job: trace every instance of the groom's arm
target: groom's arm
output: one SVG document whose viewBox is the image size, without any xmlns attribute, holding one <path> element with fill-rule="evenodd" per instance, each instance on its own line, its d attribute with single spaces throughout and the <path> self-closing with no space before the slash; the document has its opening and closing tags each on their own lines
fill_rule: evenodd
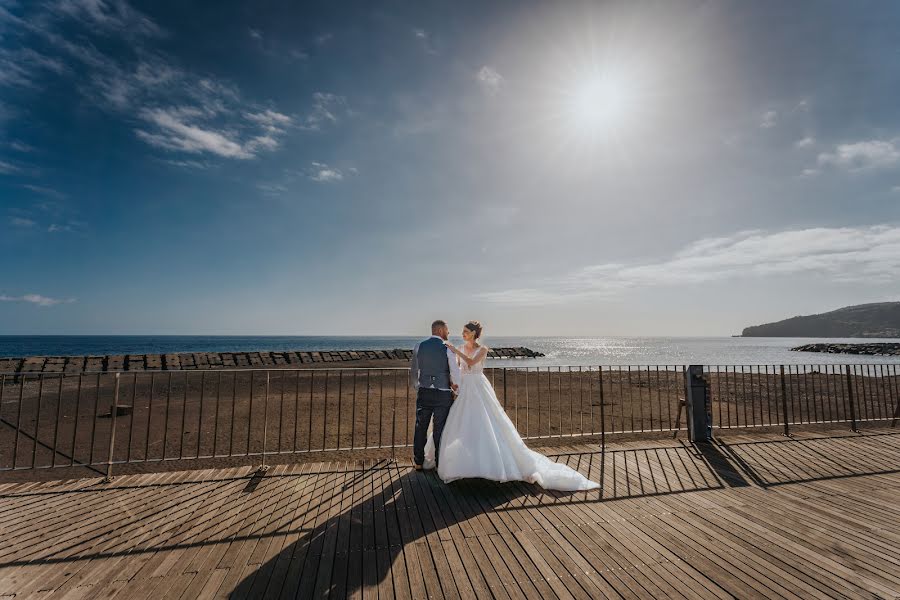
<svg viewBox="0 0 900 600">
<path fill-rule="evenodd" d="M 418 372 L 417 353 L 419 346 L 417 343 L 413 350 L 412 355 L 410 366 L 410 384 L 413 389 L 416 390 L 418 389 Z"/>
<path fill-rule="evenodd" d="M 460 373 L 460 369 L 458 361 L 453 351 L 447 348 L 447 352 L 450 374 L 451 384 L 459 386 L 460 381 L 461 377 Z"/>
</svg>

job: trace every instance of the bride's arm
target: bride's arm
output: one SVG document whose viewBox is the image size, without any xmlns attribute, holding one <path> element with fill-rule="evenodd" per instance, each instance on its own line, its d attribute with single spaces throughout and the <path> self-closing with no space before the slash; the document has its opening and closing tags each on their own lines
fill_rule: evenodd
<svg viewBox="0 0 900 600">
<path fill-rule="evenodd" d="M 447 347 L 451 349 L 457 356 L 469 366 L 473 366 L 482 360 L 483 360 L 487 352 L 487 346 L 482 346 L 474 357 L 470 357 L 454 346 L 450 343 L 446 343 Z"/>
</svg>

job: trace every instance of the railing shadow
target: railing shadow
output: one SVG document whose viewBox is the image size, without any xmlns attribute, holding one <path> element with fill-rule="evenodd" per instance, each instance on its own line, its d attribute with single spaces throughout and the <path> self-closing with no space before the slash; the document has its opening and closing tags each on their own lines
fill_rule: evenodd
<svg viewBox="0 0 900 600">
<path fill-rule="evenodd" d="M 499 483 L 472 479 L 444 485 L 434 473 L 422 473 L 386 460 L 360 468 L 337 468 L 260 476 L 214 477 L 200 481 L 135 484 L 125 479 L 104 487 L 92 485 L 77 489 L 4 494 L 7 501 L 20 503 L 22 512 L 8 533 L 10 542 L 25 551 L 0 553 L 0 567 L 71 563 L 144 554 L 160 557 L 171 551 L 208 548 L 210 552 L 241 544 L 281 547 L 273 559 L 250 566 L 253 571 L 237 583 L 232 595 L 237 598 L 264 593 L 308 598 L 334 593 L 339 596 L 382 583 L 405 560 L 427 560 L 428 546 L 461 534 L 468 537 L 503 514 L 569 505 L 718 488 L 722 485 L 690 448 L 664 447 L 609 451 L 598 448 L 590 451 L 547 454 L 605 484 L 603 490 L 570 494 L 548 491 L 523 482 Z M 193 513 L 189 536 L 160 535 L 157 543 L 134 548 L 138 539 L 149 531 L 178 531 Z M 54 544 L 40 544 L 49 530 Z M 230 565 L 239 572 L 248 565 Z"/>
<path fill-rule="evenodd" d="M 844 435 L 802 439 L 792 438 L 731 443 L 718 441 L 708 446 L 718 446 L 718 451 L 750 478 L 755 485 L 765 488 L 796 483 L 803 483 L 872 475 L 890 474 L 900 472 L 897 461 L 900 436 L 900 432 Z"/>
<path fill-rule="evenodd" d="M 435 569 L 430 545 L 489 532 L 499 520 L 526 522 L 534 517 L 520 511 L 710 490 L 756 486 L 766 488 L 795 483 L 896 472 L 900 433 L 744 442 L 715 441 L 709 444 L 660 444 L 650 447 L 608 449 L 598 446 L 579 446 L 571 451 L 549 450 L 547 455 L 603 483 L 601 490 L 568 494 L 546 491 L 527 483 L 466 480 L 444 485 L 434 473 L 415 472 L 408 466 L 387 461 L 294 472 L 141 485 L 127 483 L 57 492 L 4 494 L 8 509 L 4 536 L 11 542 L 6 553 L 0 552 L 0 567 L 70 563 L 104 558 L 150 554 L 148 561 L 162 560 L 168 551 L 204 548 L 222 557 L 216 566 L 244 575 L 232 582 L 234 598 L 268 595 L 310 598 L 333 594 L 339 597 L 378 586 L 401 571 L 411 588 L 407 596 L 447 594 L 453 590 L 426 589 L 428 585 L 453 586 L 437 577 L 423 578 L 422 569 Z M 134 547 L 148 531 L 179 531 L 189 519 L 191 528 L 182 535 L 159 535 L 157 543 Z M 239 544 L 254 545 L 253 557 L 271 556 L 268 560 L 228 563 L 243 555 L 230 549 Z M 78 501 L 69 501 L 65 494 L 76 494 Z M 53 545 L 42 543 L 49 532 Z"/>
</svg>

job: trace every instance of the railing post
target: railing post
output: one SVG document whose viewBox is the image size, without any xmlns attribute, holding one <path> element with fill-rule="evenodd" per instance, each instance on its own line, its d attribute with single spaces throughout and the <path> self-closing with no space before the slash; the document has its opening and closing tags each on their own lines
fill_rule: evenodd
<svg viewBox="0 0 900 600">
<path fill-rule="evenodd" d="M 601 448 L 605 450 L 605 402 L 603 387 L 603 371 L 602 366 L 598 366 L 598 370 L 600 405 L 601 431 Z"/>
<path fill-rule="evenodd" d="M 397 390 L 397 372 L 394 370 L 393 385 L 394 391 L 392 395 L 392 406 L 391 410 L 392 416 L 391 441 L 391 461 L 395 462 L 396 458 L 395 454 L 397 441 L 396 438 L 396 408 L 398 391 Z"/>
<path fill-rule="evenodd" d="M 693 442 L 709 442 L 712 438 L 711 424 L 709 414 L 707 386 L 702 365 L 689 365 L 685 372 L 685 397 L 687 413 L 689 440 Z"/>
<path fill-rule="evenodd" d="M 264 405 L 264 419 L 263 442 L 261 463 L 257 470 L 258 473 L 263 473 L 267 471 L 268 467 L 266 464 L 267 430 L 268 422 L 268 409 L 270 386 L 270 371 L 266 370 L 266 383 Z"/>
<path fill-rule="evenodd" d="M 851 418 L 851 431 L 858 432 L 856 410 L 853 391 L 851 371 L 851 366 L 847 364 L 845 370 L 846 374 L 846 378 L 848 393 L 848 400 Z"/>
<path fill-rule="evenodd" d="M 900 394 L 898 394 L 895 400 L 895 408 L 891 424 L 892 428 L 896 427 L 897 422 L 900 417 Z M 897 390 L 897 368 L 895 365 L 892 369 L 893 373 L 893 378 L 894 384 L 893 389 Z M 894 399 L 894 395 L 892 393 L 891 397 Z"/>
<path fill-rule="evenodd" d="M 103 481 L 107 483 L 112 481 L 113 458 L 117 417 L 118 411 L 117 407 L 120 388 L 120 373 L 116 372 L 115 377 L 114 396 L 111 405 L 111 426 L 109 444 L 106 475 Z"/>
<path fill-rule="evenodd" d="M 503 407 L 505 411 L 507 404 L 507 372 L 506 367 L 502 368 L 503 378 Z"/>
<path fill-rule="evenodd" d="M 780 381 L 784 426 L 783 435 L 787 437 L 791 436 L 789 428 L 789 420 L 787 410 L 787 397 L 786 384 L 784 370 L 784 365 L 780 365 Z"/>
</svg>

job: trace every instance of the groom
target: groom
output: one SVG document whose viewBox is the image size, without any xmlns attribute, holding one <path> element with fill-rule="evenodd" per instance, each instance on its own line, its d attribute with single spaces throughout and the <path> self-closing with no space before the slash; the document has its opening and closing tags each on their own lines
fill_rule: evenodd
<svg viewBox="0 0 900 600">
<path fill-rule="evenodd" d="M 444 320 L 435 320 L 431 327 L 431 337 L 422 341 L 414 348 L 411 362 L 410 375 L 412 387 L 417 390 L 415 431 L 414 436 L 414 461 L 416 470 L 421 470 L 424 462 L 424 455 L 429 423 L 434 417 L 433 434 L 435 449 L 435 463 L 438 463 L 441 437 L 460 378 L 459 366 L 453 353 L 444 344 L 449 335 L 449 328 Z"/>
</svg>

